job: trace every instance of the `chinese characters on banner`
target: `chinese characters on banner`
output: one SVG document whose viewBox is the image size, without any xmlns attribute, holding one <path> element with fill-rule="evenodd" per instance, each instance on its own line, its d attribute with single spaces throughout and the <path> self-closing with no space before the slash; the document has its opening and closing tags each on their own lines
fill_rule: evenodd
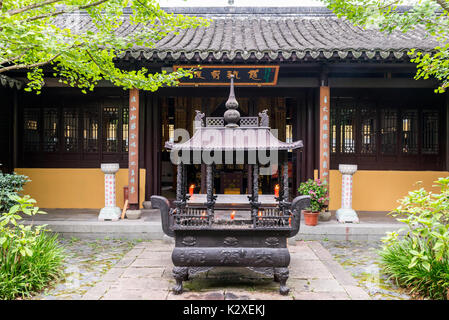
<svg viewBox="0 0 449 320">
<path fill-rule="evenodd" d="M 130 89 L 129 100 L 129 145 L 128 143 L 129 151 L 129 175 L 128 179 L 129 201 L 129 205 L 138 205 L 139 201 L 138 195 L 139 193 L 139 177 L 138 158 L 139 134 L 138 136 L 139 128 L 138 116 L 139 114 L 139 89 Z"/>
<path fill-rule="evenodd" d="M 192 79 L 187 77 L 180 79 L 180 85 L 199 85 L 228 86 L 230 81 L 231 76 L 234 76 L 234 82 L 236 85 L 257 86 L 273 86 L 277 84 L 279 66 L 275 65 L 261 65 L 235 66 L 213 65 L 195 66 L 197 65 L 177 65 L 172 67 L 174 71 L 180 68 L 186 69 L 195 68 Z"/>
<path fill-rule="evenodd" d="M 321 86 L 320 89 L 320 165 L 319 176 L 321 180 L 329 182 L 330 148 L 330 97 L 330 90 L 328 86 Z"/>
</svg>

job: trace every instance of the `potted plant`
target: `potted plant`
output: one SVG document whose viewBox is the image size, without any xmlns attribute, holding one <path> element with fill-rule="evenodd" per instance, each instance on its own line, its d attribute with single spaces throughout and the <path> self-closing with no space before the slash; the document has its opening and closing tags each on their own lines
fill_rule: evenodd
<svg viewBox="0 0 449 320">
<path fill-rule="evenodd" d="M 306 225 L 314 226 L 318 223 L 318 218 L 321 212 L 327 205 L 329 200 L 328 195 L 327 184 L 319 179 L 314 180 L 310 179 L 309 180 L 300 184 L 298 191 L 303 195 L 310 195 L 310 207 L 303 211 L 304 216 Z"/>
</svg>

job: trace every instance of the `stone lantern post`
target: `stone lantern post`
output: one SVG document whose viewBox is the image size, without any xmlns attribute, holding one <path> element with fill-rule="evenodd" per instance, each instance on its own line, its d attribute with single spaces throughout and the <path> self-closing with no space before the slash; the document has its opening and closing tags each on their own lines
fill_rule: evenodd
<svg viewBox="0 0 449 320">
<path fill-rule="evenodd" d="M 337 210 L 336 215 L 338 222 L 343 223 L 359 223 L 359 219 L 356 212 L 352 207 L 352 178 L 353 174 L 357 171 L 357 165 L 341 164 L 339 166 L 339 170 L 342 174 L 342 189 L 341 208 Z"/>
<path fill-rule="evenodd" d="M 105 164 L 101 164 L 101 169 L 105 176 L 105 207 L 101 209 L 98 219 L 100 221 L 104 221 L 108 220 L 113 221 L 118 221 L 121 215 L 121 211 L 119 207 L 116 206 L 116 179 L 115 175 L 119 169 L 119 164 L 115 163 L 107 163 Z"/>
</svg>

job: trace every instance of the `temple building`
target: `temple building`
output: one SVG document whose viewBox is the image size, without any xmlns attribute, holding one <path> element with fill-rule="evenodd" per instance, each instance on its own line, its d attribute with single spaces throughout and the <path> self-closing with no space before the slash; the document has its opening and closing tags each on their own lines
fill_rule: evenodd
<svg viewBox="0 0 449 320">
<path fill-rule="evenodd" d="M 234 77 L 238 109 L 242 117 L 258 117 L 260 113 L 268 113 L 271 129 L 277 129 L 277 138 L 288 143 L 302 139 L 303 148 L 288 151 L 289 184 L 294 193 L 301 181 L 319 177 L 330 181 L 330 210 L 340 209 L 341 193 L 341 174 L 338 170 L 339 164 L 356 164 L 358 169 L 353 178 L 353 209 L 361 211 L 391 211 L 408 191 L 418 188 L 416 181 L 422 181 L 422 186 L 430 187 L 438 177 L 449 176 L 449 94 L 435 94 L 436 80 L 415 80 L 416 66 L 406 53 L 413 48 L 431 52 L 438 42 L 419 28 L 404 34 L 397 32 L 387 35 L 373 29 L 363 29 L 337 17 L 324 7 L 293 7 L 277 8 L 215 7 L 211 8 L 164 8 L 169 12 L 207 17 L 212 20 L 209 27 L 185 30 L 165 37 L 152 48 L 134 48 L 120 54 L 117 63 L 125 68 L 145 67 L 154 72 L 175 70 L 180 67 L 201 66 L 192 79 L 183 79 L 178 87 L 164 87 L 155 92 L 127 91 L 102 82 L 92 93 L 84 94 L 79 90 L 62 85 L 57 79 L 48 78 L 40 95 L 23 91 L 27 79 L 24 72 L 11 72 L 0 77 L 0 169 L 5 172 L 14 171 L 29 176 L 32 181 L 26 185 L 25 192 L 35 198 L 41 208 L 101 208 L 104 204 L 104 174 L 100 169 L 101 163 L 119 163 L 120 169 L 116 176 L 118 206 L 122 208 L 124 201 L 123 187 L 136 188 L 132 203 L 140 204 L 155 194 L 174 200 L 176 193 L 176 166 L 171 161 L 166 142 L 177 143 L 176 129 L 187 129 L 191 138 L 194 133 L 194 121 L 199 111 L 210 121 L 223 115 L 229 92 L 230 77 Z M 216 169 L 213 179 L 217 194 L 248 194 L 247 167 L 243 164 L 224 164 Z M 194 193 L 205 193 L 205 167 L 200 164 L 188 172 L 187 183 L 194 186 Z M 69 15 L 57 17 L 57 24 L 84 29 L 93 27 L 87 15 Z M 272 195 L 278 176 L 265 175 L 260 177 L 259 192 Z M 126 23 L 119 32 L 133 32 Z M 130 163 L 136 175 L 131 183 Z"/>
</svg>

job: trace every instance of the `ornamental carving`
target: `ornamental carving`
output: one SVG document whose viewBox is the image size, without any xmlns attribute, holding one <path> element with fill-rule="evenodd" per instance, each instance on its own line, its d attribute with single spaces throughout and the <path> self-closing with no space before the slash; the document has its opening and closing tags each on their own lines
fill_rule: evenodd
<svg viewBox="0 0 449 320">
<path fill-rule="evenodd" d="M 258 264 L 271 264 L 273 261 L 272 253 L 266 252 L 260 252 L 255 255 L 255 263 Z"/>
<path fill-rule="evenodd" d="M 204 264 L 206 260 L 206 256 L 205 252 L 201 250 L 197 250 L 191 251 L 186 252 L 181 252 L 179 256 L 179 261 L 184 264 Z"/>
<path fill-rule="evenodd" d="M 279 240 L 277 237 L 268 237 L 267 239 L 266 237 L 265 244 L 269 247 L 275 247 L 279 246 L 280 241 Z"/>
<path fill-rule="evenodd" d="M 238 239 L 234 237 L 226 237 L 223 242 L 224 245 L 226 246 L 233 247 L 238 245 L 239 243 Z"/>
<path fill-rule="evenodd" d="M 228 250 L 222 250 L 220 254 L 220 263 L 232 263 L 237 264 L 241 263 L 244 258 L 246 255 L 246 251 L 242 249 L 238 249 L 234 250 L 230 249 Z"/>
<path fill-rule="evenodd" d="M 188 237 L 184 237 L 182 241 L 182 244 L 186 246 L 194 246 L 196 245 L 196 241 L 195 237 L 191 236 L 186 236 Z"/>
</svg>

